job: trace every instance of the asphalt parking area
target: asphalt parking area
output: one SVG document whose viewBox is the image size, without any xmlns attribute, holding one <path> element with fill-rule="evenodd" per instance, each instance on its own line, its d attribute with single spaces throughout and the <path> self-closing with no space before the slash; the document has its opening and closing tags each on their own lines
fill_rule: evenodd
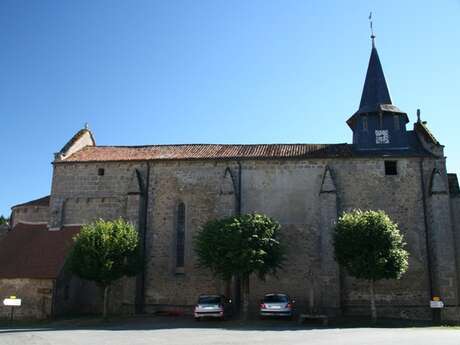
<svg viewBox="0 0 460 345">
<path fill-rule="evenodd" d="M 105 344 L 116 345 L 128 344 L 137 345 L 151 344 L 160 345 L 164 344 L 173 345 L 218 345 L 223 344 L 262 345 L 277 344 L 275 345 L 300 344 L 323 345 L 327 344 L 342 345 L 379 345 L 383 344 L 414 345 L 460 345 L 460 329 L 454 328 L 418 327 L 390 328 L 356 327 L 350 328 L 332 327 L 323 327 L 315 325 L 299 325 L 298 323 L 280 320 L 251 321 L 247 322 L 235 321 L 205 321 L 197 322 L 184 318 L 159 318 L 120 320 L 102 324 L 99 320 L 68 321 L 52 323 L 35 327 L 28 326 L 9 328 L 5 327 L 0 329 L 0 345 L 26 345 L 30 344 L 39 345 L 81 345 L 101 345 Z"/>
</svg>

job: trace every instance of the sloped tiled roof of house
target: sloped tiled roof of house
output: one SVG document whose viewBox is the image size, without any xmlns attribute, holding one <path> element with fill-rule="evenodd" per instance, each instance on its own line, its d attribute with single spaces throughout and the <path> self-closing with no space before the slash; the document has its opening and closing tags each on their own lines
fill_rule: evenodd
<svg viewBox="0 0 460 345">
<path fill-rule="evenodd" d="M 78 162 L 130 161 L 157 160 L 204 160 L 208 159 L 219 160 L 242 159 L 267 159 L 290 158 L 323 158 L 346 157 L 360 156 L 381 154 L 394 155 L 412 155 L 421 152 L 415 152 L 412 150 L 393 152 L 371 152 L 367 153 L 354 150 L 352 145 L 348 144 L 249 144 L 243 145 L 239 144 L 182 144 L 178 145 L 160 145 L 138 146 L 87 146 L 64 159 L 55 161 L 55 163 Z"/>
<path fill-rule="evenodd" d="M 49 231 L 46 224 L 25 224 L 19 223 L 0 240 L 0 278 L 33 278 L 52 279 L 57 278 L 64 264 L 65 258 L 69 251 L 73 242 L 72 238 L 79 232 L 80 227 L 66 227 L 58 231 Z"/>
</svg>

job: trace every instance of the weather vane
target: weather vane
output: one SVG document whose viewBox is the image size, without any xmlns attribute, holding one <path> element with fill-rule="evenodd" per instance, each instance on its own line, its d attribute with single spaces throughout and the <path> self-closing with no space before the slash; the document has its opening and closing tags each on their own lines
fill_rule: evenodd
<svg viewBox="0 0 460 345">
<path fill-rule="evenodd" d="M 368 19 L 369 19 L 370 25 L 371 34 L 372 44 L 374 47 L 374 41 L 375 37 L 373 29 L 372 12 L 370 12 Z"/>
</svg>

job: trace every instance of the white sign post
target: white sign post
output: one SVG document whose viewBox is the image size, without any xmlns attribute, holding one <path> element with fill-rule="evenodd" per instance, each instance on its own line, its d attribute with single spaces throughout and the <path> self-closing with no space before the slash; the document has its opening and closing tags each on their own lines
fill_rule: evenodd
<svg viewBox="0 0 460 345">
<path fill-rule="evenodd" d="M 430 302 L 430 308 L 437 309 L 442 308 L 444 307 L 444 303 L 441 301 L 437 301 L 433 300 L 431 301 Z"/>
<path fill-rule="evenodd" d="M 23 300 L 14 298 L 15 299 L 9 298 L 7 298 L 3 300 L 3 304 L 6 306 L 10 306 L 14 307 L 17 306 L 21 306 L 21 303 L 22 301 Z"/>
<path fill-rule="evenodd" d="M 22 300 L 15 297 L 17 296 L 10 296 L 10 298 L 6 298 L 3 300 L 3 304 L 6 306 L 10 306 L 11 308 L 10 322 L 11 321 L 13 321 L 14 313 L 14 307 L 18 307 L 22 305 Z"/>
</svg>

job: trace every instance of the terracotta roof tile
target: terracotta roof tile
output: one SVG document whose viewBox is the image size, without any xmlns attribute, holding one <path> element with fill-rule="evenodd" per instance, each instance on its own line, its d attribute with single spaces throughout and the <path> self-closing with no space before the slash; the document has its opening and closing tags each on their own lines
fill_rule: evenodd
<svg viewBox="0 0 460 345">
<path fill-rule="evenodd" d="M 53 279 L 58 276 L 62 268 L 67 254 L 73 242 L 72 241 L 73 236 L 79 232 L 80 227 L 66 227 L 59 231 L 48 231 L 46 224 L 37 224 L 35 225 L 18 223 L 4 238 L 0 239 L 0 278 L 44 278 Z"/>
<path fill-rule="evenodd" d="M 182 145 L 163 145 L 141 146 L 88 146 L 82 149 L 61 161 L 57 161 L 54 163 L 67 162 L 84 162 L 117 161 L 160 160 L 216 159 L 249 159 L 284 158 L 308 158 L 337 157 L 346 157 L 352 155 L 351 145 L 345 144 L 265 144 L 243 145 L 201 144 L 186 144 Z"/>
</svg>

